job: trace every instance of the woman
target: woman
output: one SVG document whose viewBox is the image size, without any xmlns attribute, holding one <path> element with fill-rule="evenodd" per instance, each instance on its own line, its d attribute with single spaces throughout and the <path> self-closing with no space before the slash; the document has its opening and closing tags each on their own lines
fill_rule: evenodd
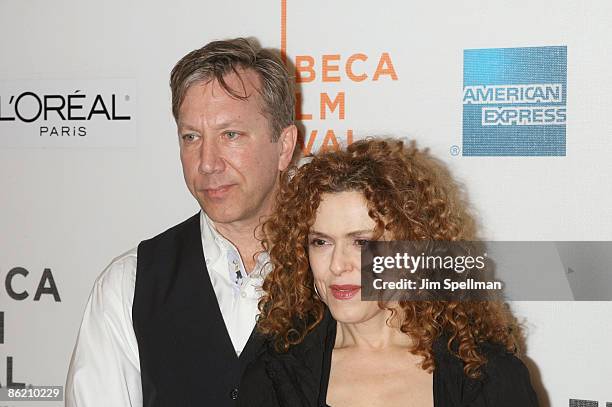
<svg viewBox="0 0 612 407">
<path fill-rule="evenodd" d="M 516 356 L 518 329 L 506 306 L 498 302 L 407 301 L 391 302 L 361 301 L 360 255 L 362 246 L 371 240 L 435 240 L 454 241 L 475 239 L 475 224 L 457 187 L 443 167 L 426 152 L 392 139 L 371 139 L 354 143 L 344 151 L 320 154 L 285 178 L 279 193 L 277 213 L 264 224 L 266 243 L 274 267 L 264 283 L 265 293 L 260 302 L 259 331 L 270 338 L 270 345 L 259 357 L 273 383 L 274 396 L 268 394 L 269 403 L 284 406 L 503 406 L 536 406 L 537 402 L 526 368 Z"/>
</svg>

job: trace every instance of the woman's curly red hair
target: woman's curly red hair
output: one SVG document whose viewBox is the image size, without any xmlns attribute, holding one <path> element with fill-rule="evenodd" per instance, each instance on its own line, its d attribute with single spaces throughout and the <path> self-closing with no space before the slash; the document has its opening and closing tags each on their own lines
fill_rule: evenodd
<svg viewBox="0 0 612 407">
<path fill-rule="evenodd" d="M 323 318 L 325 306 L 315 294 L 313 276 L 310 270 L 307 252 L 309 230 L 314 221 L 323 194 L 350 191 L 360 191 L 368 202 L 369 215 L 377 224 L 375 234 L 389 236 L 394 240 L 438 240 L 451 241 L 476 239 L 476 225 L 461 191 L 444 166 L 426 151 L 418 149 L 413 141 L 408 147 L 400 140 L 371 138 L 353 143 L 344 150 L 318 154 L 300 168 L 293 168 L 283 175 L 275 214 L 264 223 L 263 229 L 265 236 L 264 247 L 269 253 L 274 267 L 263 284 L 264 294 L 259 303 L 260 315 L 258 322 L 259 331 L 272 337 L 277 350 L 281 352 L 300 342 Z M 489 301 L 474 302 L 400 301 L 401 313 L 400 330 L 413 338 L 412 352 L 424 358 L 423 369 L 434 370 L 433 343 L 444 334 L 448 339 L 448 349 L 464 361 L 464 372 L 471 377 L 478 377 L 486 359 L 479 349 L 479 343 L 486 342 L 500 344 L 509 351 L 516 352 L 519 329 L 505 303 Z"/>
</svg>

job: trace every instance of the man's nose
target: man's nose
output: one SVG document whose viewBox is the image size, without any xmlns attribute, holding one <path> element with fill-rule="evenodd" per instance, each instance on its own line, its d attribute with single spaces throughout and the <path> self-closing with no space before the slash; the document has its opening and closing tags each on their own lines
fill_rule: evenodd
<svg viewBox="0 0 612 407">
<path fill-rule="evenodd" d="M 225 168 L 225 164 L 221 150 L 213 138 L 205 137 L 200 149 L 200 161 L 199 172 L 203 174 L 210 174 L 222 172 Z"/>
<path fill-rule="evenodd" d="M 357 269 L 360 258 L 355 256 L 355 254 L 350 252 L 349 248 L 347 248 L 341 245 L 336 245 L 333 250 L 330 266 L 330 271 L 335 275 L 339 276 L 344 273 L 353 271 Z"/>
</svg>

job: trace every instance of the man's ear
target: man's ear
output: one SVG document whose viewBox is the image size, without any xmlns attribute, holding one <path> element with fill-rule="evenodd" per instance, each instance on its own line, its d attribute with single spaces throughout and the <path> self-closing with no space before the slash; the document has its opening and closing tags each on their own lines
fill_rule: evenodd
<svg viewBox="0 0 612 407">
<path fill-rule="evenodd" d="M 288 167 L 291 162 L 293 155 L 294 150 L 296 145 L 298 133 L 296 126 L 292 124 L 284 129 L 281 133 L 277 142 L 280 144 L 280 156 L 278 170 L 283 171 Z"/>
</svg>

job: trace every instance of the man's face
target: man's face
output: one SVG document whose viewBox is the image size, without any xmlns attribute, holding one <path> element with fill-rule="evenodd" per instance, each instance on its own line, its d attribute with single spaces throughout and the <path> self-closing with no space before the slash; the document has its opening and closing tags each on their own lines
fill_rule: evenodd
<svg viewBox="0 0 612 407">
<path fill-rule="evenodd" d="M 232 97 L 226 93 L 217 81 L 197 82 L 189 87 L 179 110 L 178 127 L 181 160 L 186 184 L 205 212 L 214 222 L 223 224 L 257 222 L 262 215 L 267 215 L 272 208 L 279 172 L 285 169 L 290 163 L 297 135 L 296 126 L 290 126 L 283 131 L 278 141 L 273 142 L 269 122 L 262 112 L 262 101 L 257 89 L 259 85 L 258 75 L 252 70 L 240 70 L 248 99 L 240 100 Z M 223 77 L 230 88 L 242 93 L 242 85 L 238 76 L 233 73 Z"/>
</svg>

